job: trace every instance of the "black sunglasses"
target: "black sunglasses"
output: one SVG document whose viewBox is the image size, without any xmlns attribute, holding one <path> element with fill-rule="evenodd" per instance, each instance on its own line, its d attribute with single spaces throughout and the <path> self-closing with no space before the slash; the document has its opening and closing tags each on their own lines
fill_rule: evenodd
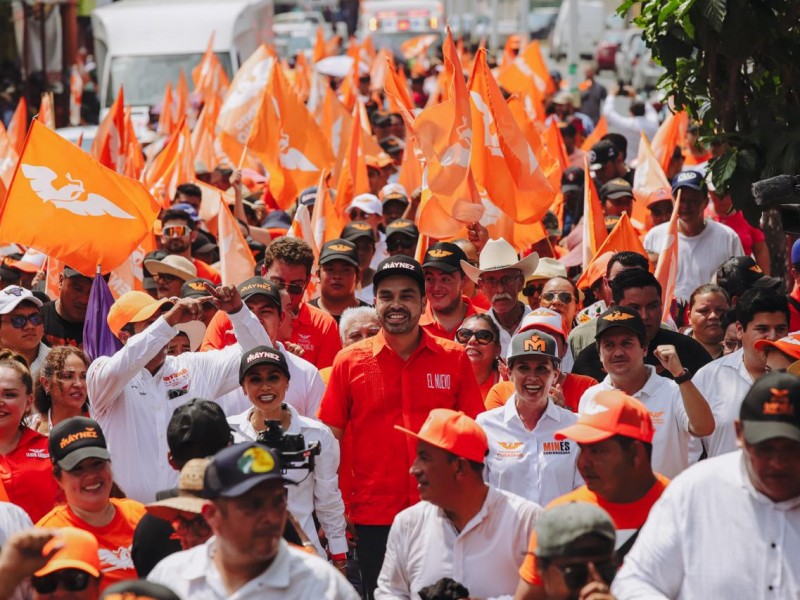
<svg viewBox="0 0 800 600">
<path fill-rule="evenodd" d="M 483 345 L 488 345 L 494 341 L 494 336 L 492 332 L 487 330 L 479 330 L 475 331 L 467 328 L 460 328 L 456 333 L 456 340 L 463 345 L 467 344 L 473 336 L 474 336 L 478 344 Z"/>
<path fill-rule="evenodd" d="M 403 238 L 396 236 L 391 239 L 386 241 L 387 250 L 391 251 L 395 251 L 401 248 L 412 248 L 416 246 L 415 240 L 408 238 Z"/>
<path fill-rule="evenodd" d="M 526 286 L 522 289 L 522 294 L 526 297 L 530 297 L 537 293 L 541 293 L 544 286 L 544 284 L 535 285 L 531 284 Z"/>
<path fill-rule="evenodd" d="M 28 321 L 34 326 L 38 326 L 43 324 L 43 316 L 39 313 L 33 313 L 28 315 L 15 315 L 10 317 L 6 322 L 10 323 L 14 329 L 23 329 Z"/>
<path fill-rule="evenodd" d="M 34 589 L 38 594 L 52 594 L 59 586 L 68 591 L 74 592 L 83 591 L 88 587 L 91 575 L 84 571 L 77 569 L 64 569 L 39 577 L 32 577 L 31 582 Z"/>
<path fill-rule="evenodd" d="M 298 295 L 303 293 L 305 289 L 305 285 L 295 284 L 286 282 L 278 278 L 271 278 L 270 280 L 280 289 L 284 289 L 291 295 Z"/>
<path fill-rule="evenodd" d="M 579 591 L 585 586 L 590 576 L 588 563 L 577 563 L 563 566 L 555 565 L 563 574 L 565 584 L 571 591 Z M 610 584 L 613 580 L 617 571 L 617 566 L 614 560 L 599 562 L 593 562 L 595 568 L 605 583 Z"/>
<path fill-rule="evenodd" d="M 542 294 L 541 299 L 547 302 L 552 302 L 556 300 L 556 297 L 562 304 L 569 304 L 575 299 L 572 293 L 566 292 L 547 292 Z"/>
</svg>

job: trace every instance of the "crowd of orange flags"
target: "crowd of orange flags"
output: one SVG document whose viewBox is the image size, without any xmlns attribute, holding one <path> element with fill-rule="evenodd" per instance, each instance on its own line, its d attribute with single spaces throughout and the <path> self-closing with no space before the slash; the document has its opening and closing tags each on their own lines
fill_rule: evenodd
<svg viewBox="0 0 800 600">
<path fill-rule="evenodd" d="M 363 99 L 358 92 L 358 74 L 369 71 L 373 98 L 385 109 L 403 115 L 406 148 L 397 180 L 408 190 L 423 189 L 416 219 L 421 235 L 419 252 L 432 240 L 464 237 L 467 225 L 479 220 L 493 238 L 505 237 L 521 254 L 546 236 L 541 217 L 550 209 L 562 219 L 561 174 L 570 164 L 556 121 L 546 123 L 544 105 L 557 89 L 535 40 L 515 54 L 506 48 L 493 70 L 482 47 L 472 55 L 448 33 L 442 49 L 443 61 L 435 91 L 421 108 L 412 103 L 405 69 L 396 65 L 390 50 L 374 48 L 369 38 L 348 44 L 352 67 L 336 92 L 313 66 L 333 53 L 333 45 L 324 41 L 320 31 L 310 60 L 299 54 L 293 68 L 270 47 L 259 46 L 230 81 L 210 45 L 190 75 L 193 91 L 183 71 L 174 86 L 168 83 L 156 130 L 164 139 L 143 149 L 137 139 L 123 88 L 101 122 L 89 154 L 55 134 L 52 97 L 44 94 L 34 124 L 28 126 L 26 101 L 22 98 L 7 130 L 0 125 L 0 194 L 5 198 L 0 215 L 0 240 L 30 246 L 48 255 L 49 280 L 64 261 L 86 273 L 111 272 L 110 287 L 115 296 L 142 285 L 141 258 L 155 247 L 154 227 L 159 211 L 170 205 L 178 184 L 196 182 L 203 192 L 200 216 L 219 241 L 223 282 L 238 283 L 252 273 L 253 258 L 231 212 L 227 195 L 197 179 L 198 166 L 210 171 L 222 165 L 264 174 L 273 207 L 290 211 L 301 189 L 320 184 L 312 218 L 305 210 L 296 210 L 290 234 L 305 238 L 316 251 L 327 240 L 339 237 L 351 198 L 369 191 L 366 160 L 382 151 L 372 134 Z M 647 228 L 647 198 L 670 185 L 665 175 L 674 148 L 682 144 L 688 122 L 685 112 L 669 114 L 652 141 L 643 138 L 637 159 L 634 212 L 607 232 L 598 197 L 586 165 L 583 270 L 605 251 L 643 250 L 639 235 Z M 109 221 L 94 219 L 91 228 L 78 212 L 57 211 L 60 202 L 85 202 L 87 192 L 110 201 L 131 218 Z M 668 306 L 677 266 L 676 202 L 671 249 L 662 253 L 656 269 Z M 422 36 L 405 43 L 402 51 L 411 64 L 423 65 L 436 36 Z M 24 172 L 26 164 L 47 168 L 54 176 L 38 186 Z M 587 150 L 608 131 L 604 118 L 581 144 Z M 80 101 L 80 88 L 72 92 L 72 105 Z"/>
</svg>

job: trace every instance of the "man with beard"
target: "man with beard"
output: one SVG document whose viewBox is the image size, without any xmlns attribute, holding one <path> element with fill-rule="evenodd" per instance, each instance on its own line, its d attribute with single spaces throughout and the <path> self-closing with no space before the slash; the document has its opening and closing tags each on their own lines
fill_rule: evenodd
<svg viewBox="0 0 800 600">
<path fill-rule="evenodd" d="M 217 285 L 221 284 L 221 277 L 219 272 L 208 264 L 201 260 L 193 257 L 191 253 L 192 244 L 198 236 L 195 223 L 191 216 L 185 211 L 177 209 L 169 209 L 163 213 L 161 218 L 162 224 L 161 245 L 168 254 L 182 256 L 192 262 L 196 269 L 196 277 L 208 279 Z"/>
<path fill-rule="evenodd" d="M 374 277 L 375 305 L 382 327 L 377 335 L 343 349 L 336 357 L 328 386 L 319 411 L 319 418 L 328 425 L 339 441 L 347 427 L 354 449 L 351 461 L 352 488 L 349 500 L 350 518 L 355 525 L 357 550 L 366 598 L 372 598 L 383 561 L 390 527 L 396 514 L 420 500 L 416 483 L 408 474 L 414 458 L 413 448 L 402 433 L 394 429 L 394 424 L 401 423 L 417 432 L 433 408 L 446 408 L 462 411 L 473 418 L 483 410 L 480 391 L 470 363 L 462 347 L 454 342 L 433 336 L 420 327 L 419 320 L 426 307 L 425 280 L 420 263 L 400 254 L 380 261 Z"/>
</svg>

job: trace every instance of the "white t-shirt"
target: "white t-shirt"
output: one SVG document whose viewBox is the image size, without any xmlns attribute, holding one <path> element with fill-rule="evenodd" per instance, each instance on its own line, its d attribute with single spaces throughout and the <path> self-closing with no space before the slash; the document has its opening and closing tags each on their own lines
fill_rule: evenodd
<svg viewBox="0 0 800 600">
<path fill-rule="evenodd" d="M 518 332 L 524 318 L 528 314 L 532 311 L 527 304 L 523 304 L 523 311 L 522 316 L 514 331 L 510 332 L 503 327 L 499 322 L 493 309 L 491 309 L 486 313 L 496 324 L 500 332 L 501 353 L 500 356 L 505 359 L 512 337 Z"/>
<path fill-rule="evenodd" d="M 678 384 L 671 380 L 658 375 L 653 366 L 645 365 L 649 375 L 645 385 L 632 396 L 644 404 L 650 414 L 654 427 L 653 450 L 651 463 L 653 470 L 671 479 L 687 468 L 689 464 L 688 452 L 691 435 L 689 431 L 689 419 L 685 409 Z M 611 383 L 610 376 L 606 376 L 602 382 L 587 389 L 582 396 L 579 405 L 579 413 L 583 412 L 598 392 L 617 389 Z"/>
<path fill-rule="evenodd" d="M 719 266 L 731 257 L 744 255 L 741 240 L 734 230 L 727 226 L 711 220 L 706 220 L 706 227 L 698 236 L 688 237 L 679 232 L 678 237 L 678 267 L 674 297 L 687 300 L 697 287 L 711 281 Z M 654 227 L 645 235 L 644 246 L 649 253 L 661 254 L 668 239 L 668 222 Z"/>
</svg>

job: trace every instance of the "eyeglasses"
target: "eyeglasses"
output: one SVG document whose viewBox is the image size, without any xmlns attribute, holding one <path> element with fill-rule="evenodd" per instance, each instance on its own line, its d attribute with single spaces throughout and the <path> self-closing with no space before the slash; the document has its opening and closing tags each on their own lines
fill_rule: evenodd
<svg viewBox="0 0 800 600">
<path fill-rule="evenodd" d="M 574 295 L 568 292 L 546 292 L 541 295 L 541 300 L 547 302 L 553 302 L 557 299 L 564 304 L 568 304 L 574 301 Z"/>
<path fill-rule="evenodd" d="M 11 316 L 8 320 L 2 322 L 10 323 L 14 329 L 23 329 L 28 321 L 34 326 L 38 326 L 43 324 L 43 316 L 39 313 L 33 313 L 28 315 L 19 315 Z"/>
<path fill-rule="evenodd" d="M 38 594 L 51 594 L 60 587 L 68 591 L 74 592 L 83 591 L 88 587 L 91 575 L 84 571 L 77 569 L 64 569 L 39 577 L 32 577 L 31 582 L 34 589 Z"/>
<path fill-rule="evenodd" d="M 509 275 L 499 278 L 499 279 L 491 277 L 482 277 L 478 280 L 480 284 L 485 286 L 497 288 L 498 287 L 507 287 L 520 281 L 522 277 L 521 275 Z"/>
<path fill-rule="evenodd" d="M 289 283 L 279 278 L 275 277 L 271 277 L 270 280 L 280 289 L 284 289 L 291 295 L 299 295 L 303 293 L 305 289 L 306 284 Z"/>
<path fill-rule="evenodd" d="M 395 251 L 401 248 L 407 249 L 412 248 L 416 246 L 415 240 L 408 238 L 403 238 L 396 236 L 391 239 L 386 241 L 387 250 L 391 251 Z"/>
<path fill-rule="evenodd" d="M 480 345 L 488 345 L 494 341 L 494 336 L 492 332 L 487 330 L 473 330 L 466 328 L 460 328 L 456 333 L 456 339 L 461 345 L 466 345 L 474 335 L 476 342 Z"/>
<path fill-rule="evenodd" d="M 725 349 L 732 352 L 738 350 L 742 345 L 742 340 L 731 340 L 725 339 L 722 343 Z"/>
<path fill-rule="evenodd" d="M 589 563 L 575 563 L 568 565 L 554 565 L 562 572 L 566 586 L 571 590 L 578 591 L 584 587 L 589 579 L 590 574 L 588 567 Z M 605 583 L 610 584 L 613 580 L 616 574 L 617 566 L 613 560 L 599 562 L 591 561 L 595 568 Z"/>
<path fill-rule="evenodd" d="M 162 229 L 163 235 L 167 237 L 181 237 L 186 236 L 190 234 L 191 230 L 188 226 L 170 226 Z"/>
<path fill-rule="evenodd" d="M 540 284 L 538 285 L 529 285 L 525 286 L 522 290 L 522 294 L 527 297 L 531 297 L 536 293 L 541 293 L 541 292 L 545 284 Z"/>
</svg>

